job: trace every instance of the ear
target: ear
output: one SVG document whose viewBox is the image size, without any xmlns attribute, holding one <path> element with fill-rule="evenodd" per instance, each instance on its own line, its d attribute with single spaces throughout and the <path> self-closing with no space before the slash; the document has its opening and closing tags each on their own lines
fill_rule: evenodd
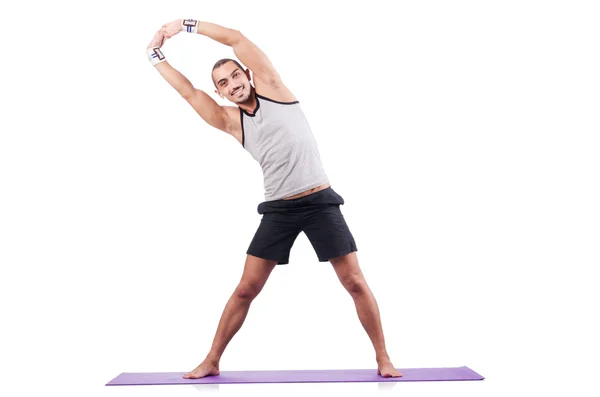
<svg viewBox="0 0 600 397">
<path fill-rule="evenodd" d="M 252 81 L 251 73 L 250 69 L 246 69 L 245 71 L 245 75 L 246 74 L 249 81 Z"/>
<path fill-rule="evenodd" d="M 224 98 L 222 94 L 221 94 L 219 90 L 215 89 L 214 92 L 222 98 Z"/>
</svg>

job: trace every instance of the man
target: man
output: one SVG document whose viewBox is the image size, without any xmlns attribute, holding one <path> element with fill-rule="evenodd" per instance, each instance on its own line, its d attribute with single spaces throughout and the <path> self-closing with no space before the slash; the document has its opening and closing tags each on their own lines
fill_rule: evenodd
<svg viewBox="0 0 600 397">
<path fill-rule="evenodd" d="M 266 55 L 241 32 L 214 24 L 190 19 L 179 19 L 162 26 L 148 46 L 147 54 L 150 61 L 167 81 L 195 110 L 205 122 L 235 138 L 261 165 L 264 177 L 265 201 L 259 204 L 258 213 L 264 216 L 249 247 L 241 280 L 227 303 L 219 323 L 211 349 L 202 363 L 183 377 L 187 379 L 218 375 L 220 359 L 227 345 L 243 324 L 251 304 L 262 289 L 275 266 L 288 263 L 290 250 L 298 234 L 304 231 L 311 242 L 321 262 L 330 261 L 340 281 L 353 298 L 360 321 L 374 346 L 379 375 L 386 377 L 403 376 L 393 367 L 387 352 L 377 303 L 359 268 L 356 244 L 339 208 L 344 202 L 343 198 L 332 189 L 321 162 L 317 145 L 297 99 L 286 86 Z M 231 47 L 239 60 L 250 69 L 245 70 L 237 61 L 229 59 L 219 60 L 213 67 L 212 78 L 216 94 L 232 102 L 236 106 L 221 106 L 205 92 L 194 87 L 189 80 L 168 63 L 160 48 L 165 41 L 182 31 L 203 35 Z"/>
</svg>

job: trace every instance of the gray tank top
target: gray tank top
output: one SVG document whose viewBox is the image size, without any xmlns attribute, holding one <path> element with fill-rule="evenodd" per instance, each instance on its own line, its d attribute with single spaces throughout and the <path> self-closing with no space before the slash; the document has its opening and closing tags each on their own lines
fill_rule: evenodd
<svg viewBox="0 0 600 397">
<path fill-rule="evenodd" d="M 265 201 L 277 200 L 298 194 L 323 184 L 330 183 L 321 161 L 317 143 L 298 101 L 290 102 L 279 102 L 255 93 L 257 105 L 252 114 L 240 108 L 240 114 L 242 129 L 242 145 L 261 166 L 264 179 Z"/>
</svg>

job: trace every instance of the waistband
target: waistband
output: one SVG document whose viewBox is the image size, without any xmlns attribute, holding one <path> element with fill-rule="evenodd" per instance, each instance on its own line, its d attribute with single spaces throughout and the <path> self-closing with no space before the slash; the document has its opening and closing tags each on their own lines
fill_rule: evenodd
<svg viewBox="0 0 600 397">
<path fill-rule="evenodd" d="M 303 210 L 324 205 L 344 205 L 344 198 L 332 189 L 330 185 L 329 187 L 314 193 L 301 197 L 287 200 L 283 199 L 263 202 L 258 205 L 257 210 L 258 214 L 263 214 L 267 212 L 288 212 L 296 210 Z"/>
</svg>

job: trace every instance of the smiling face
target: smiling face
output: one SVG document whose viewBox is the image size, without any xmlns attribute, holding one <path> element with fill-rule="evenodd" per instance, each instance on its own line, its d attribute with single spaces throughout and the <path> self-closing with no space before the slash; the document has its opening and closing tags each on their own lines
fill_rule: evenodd
<svg viewBox="0 0 600 397">
<path fill-rule="evenodd" d="M 212 74 L 213 81 L 217 90 L 216 91 L 221 97 L 225 98 L 234 103 L 239 104 L 248 101 L 252 92 L 252 87 L 250 83 L 250 77 L 249 70 L 244 71 L 242 67 L 233 60 L 227 60 L 222 63 L 219 60 L 213 69 Z"/>
</svg>

